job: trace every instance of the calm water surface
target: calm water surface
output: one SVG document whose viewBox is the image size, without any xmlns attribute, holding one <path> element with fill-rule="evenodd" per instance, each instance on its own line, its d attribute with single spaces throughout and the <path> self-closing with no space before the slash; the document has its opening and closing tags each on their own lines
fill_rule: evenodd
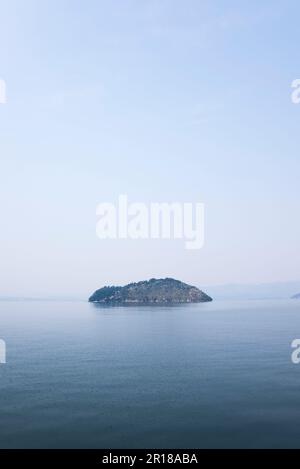
<svg viewBox="0 0 300 469">
<path fill-rule="evenodd" d="M 291 363 L 291 340 L 300 337 L 300 301 L 273 301 L 221 302 L 174 307 L 146 307 L 104 308 L 83 302 L 0 302 L 0 337 L 7 343 L 7 364 L 0 366 L 0 447 L 13 448 L 38 448 L 165 447 L 169 448 L 188 447 L 206 448 L 217 447 L 300 447 L 300 366 Z"/>
</svg>

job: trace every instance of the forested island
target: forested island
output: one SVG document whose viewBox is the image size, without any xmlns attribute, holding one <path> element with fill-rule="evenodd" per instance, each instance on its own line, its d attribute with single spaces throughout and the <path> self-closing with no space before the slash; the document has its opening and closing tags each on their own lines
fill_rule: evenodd
<svg viewBox="0 0 300 469">
<path fill-rule="evenodd" d="M 107 305 L 123 305 L 127 304 L 132 305 L 153 305 L 191 303 L 210 302 L 212 298 L 196 287 L 171 278 L 159 279 L 153 279 L 146 281 L 142 281 L 135 283 L 131 283 L 124 286 L 105 286 L 95 291 L 89 299 L 89 302 L 106 304 Z"/>
</svg>

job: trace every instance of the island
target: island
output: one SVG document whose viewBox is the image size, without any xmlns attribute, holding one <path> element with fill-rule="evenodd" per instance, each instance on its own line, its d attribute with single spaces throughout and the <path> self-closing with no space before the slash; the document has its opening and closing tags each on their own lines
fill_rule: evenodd
<svg viewBox="0 0 300 469">
<path fill-rule="evenodd" d="M 192 303 L 211 302 L 212 298 L 196 287 L 171 278 L 157 279 L 152 278 L 148 281 L 142 281 L 135 283 L 131 283 L 124 286 L 105 286 L 95 291 L 89 298 L 89 302 L 110 305 L 170 305 L 188 303 Z"/>
<path fill-rule="evenodd" d="M 292 295 L 292 299 L 300 299 L 300 293 L 297 294 L 293 296 Z"/>
</svg>

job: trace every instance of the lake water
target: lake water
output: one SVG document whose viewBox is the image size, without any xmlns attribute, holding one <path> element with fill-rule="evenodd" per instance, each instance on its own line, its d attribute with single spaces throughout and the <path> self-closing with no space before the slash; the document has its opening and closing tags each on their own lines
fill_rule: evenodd
<svg viewBox="0 0 300 469">
<path fill-rule="evenodd" d="M 105 308 L 83 302 L 54 302 L 48 301 L 0 302 L 0 337 L 7 342 L 7 363 L 0 366 L 0 447 L 5 448 L 159 448 L 300 447 L 300 366 L 291 363 L 291 343 L 294 338 L 300 338 L 300 301 L 276 301 L 220 302 L 174 307 L 133 307 Z"/>
</svg>

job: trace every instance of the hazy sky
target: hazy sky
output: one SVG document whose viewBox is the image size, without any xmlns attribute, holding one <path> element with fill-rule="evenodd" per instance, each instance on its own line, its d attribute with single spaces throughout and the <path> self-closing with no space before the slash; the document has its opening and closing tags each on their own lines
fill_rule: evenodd
<svg viewBox="0 0 300 469">
<path fill-rule="evenodd" d="M 0 1 L 0 77 L 7 82 L 7 105 L 0 105 L 0 126 L 1 262 L 0 295 L 87 295 L 104 284 L 114 284 L 155 277 L 171 276 L 200 286 L 233 282 L 264 282 L 298 280 L 300 261 L 299 173 L 300 167 L 299 144 L 300 106 L 291 103 L 291 82 L 300 76 L 299 45 L 300 1 L 164 0 L 25 0 Z M 186 251 L 183 241 L 102 241 L 96 238 L 96 205 L 104 201 L 114 201 L 124 192 L 131 201 L 152 202 L 190 201 L 202 202 L 206 205 L 205 246 L 199 251 Z"/>
</svg>

